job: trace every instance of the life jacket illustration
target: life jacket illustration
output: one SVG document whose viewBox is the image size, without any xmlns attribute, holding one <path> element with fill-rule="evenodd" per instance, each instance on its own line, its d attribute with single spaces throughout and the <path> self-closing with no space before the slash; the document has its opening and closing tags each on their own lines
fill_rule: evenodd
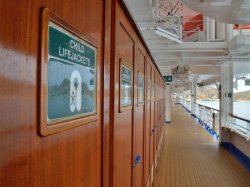
<svg viewBox="0 0 250 187">
<path fill-rule="evenodd" d="M 81 110 L 81 106 L 82 102 L 81 103 L 82 91 L 82 84 L 81 76 L 78 70 L 74 70 L 71 75 L 70 82 L 70 108 L 71 112 L 79 111 Z"/>
</svg>

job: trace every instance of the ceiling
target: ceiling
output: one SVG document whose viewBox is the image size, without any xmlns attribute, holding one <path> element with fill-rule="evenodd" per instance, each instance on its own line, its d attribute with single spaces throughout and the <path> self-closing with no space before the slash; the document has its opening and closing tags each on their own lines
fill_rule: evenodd
<svg viewBox="0 0 250 187">
<path fill-rule="evenodd" d="M 197 34 L 195 40 L 191 38 L 181 43 L 174 42 L 173 40 L 161 36 L 155 33 L 156 26 L 154 21 L 155 19 L 153 12 L 154 0 L 124 0 L 124 1 L 143 37 L 151 53 L 163 76 L 172 74 L 172 68 L 179 66 L 189 65 L 191 68 L 191 73 L 187 80 L 183 81 L 183 85 L 188 81 L 196 80 L 199 82 L 219 76 L 219 65 L 229 59 L 228 52 L 228 43 L 225 41 L 217 41 L 213 42 L 197 41 Z M 183 21 L 189 20 L 193 17 L 200 14 L 186 7 L 183 7 Z M 179 85 L 181 81 L 177 81 Z"/>
<path fill-rule="evenodd" d="M 186 5 L 190 7 L 194 10 L 201 12 L 206 15 L 220 21 L 233 24 L 238 24 L 249 23 L 250 21 L 250 10 L 249 12 L 250 6 L 250 1 L 248 0 L 182 0 L 182 2 Z"/>
</svg>

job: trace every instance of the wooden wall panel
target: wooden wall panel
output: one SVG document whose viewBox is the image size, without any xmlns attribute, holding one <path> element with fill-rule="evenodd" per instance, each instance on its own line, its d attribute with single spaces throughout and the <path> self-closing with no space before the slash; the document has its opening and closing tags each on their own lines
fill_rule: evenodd
<svg viewBox="0 0 250 187">
<path fill-rule="evenodd" d="M 155 101 L 146 99 L 148 94 L 152 95 L 153 91 L 147 92 L 148 80 L 154 81 L 159 74 L 151 60 L 149 55 L 136 34 L 130 19 L 118 1 L 104 0 L 81 1 L 59 0 L 33 0 L 13 1 L 1 0 L 0 5 L 1 26 L 0 33 L 0 129 L 0 186 L 21 187 L 32 186 L 49 186 L 71 186 L 96 187 L 100 186 L 127 187 L 132 186 L 136 187 L 145 186 L 149 178 L 154 160 L 154 154 L 158 143 L 159 129 L 156 136 L 151 131 L 159 118 L 157 114 L 163 109 L 158 109 Z M 39 136 L 40 100 L 40 76 L 41 66 L 40 57 L 41 45 L 40 41 L 41 29 L 41 11 L 43 7 L 47 7 L 81 33 L 85 33 L 96 41 L 98 49 L 98 58 L 97 85 L 98 99 L 97 103 L 98 121 L 45 137 Z M 134 70 L 133 89 L 133 104 L 131 109 L 123 112 L 119 110 L 120 61 Z M 137 105 L 137 76 L 138 70 L 145 75 L 145 105 Z M 133 170 L 133 161 L 138 154 L 142 157 L 139 163 Z"/>
<path fill-rule="evenodd" d="M 158 79 L 158 75 L 156 71 L 154 72 L 156 72 L 155 75 L 155 94 L 154 107 L 155 105 L 154 110 L 154 114 L 155 118 L 154 123 L 154 127 L 155 131 L 154 136 L 154 167 L 158 166 L 157 165 L 157 159 L 156 154 L 157 150 L 157 146 L 158 130 L 157 124 L 158 120 L 158 116 L 157 105 L 158 104 L 157 99 L 157 93 Z"/>
<path fill-rule="evenodd" d="M 125 65 L 134 71 L 135 41 L 135 35 L 133 35 L 133 31 L 121 9 L 120 6 L 117 6 L 116 35 L 116 49 L 114 69 L 115 78 L 114 87 L 114 94 L 115 92 L 114 101 L 114 147 L 113 176 L 113 186 L 125 187 L 132 186 L 132 165 L 133 159 L 132 155 L 133 137 L 132 131 L 133 125 L 133 102 L 131 108 L 124 111 L 120 111 L 120 72 L 121 64 Z M 132 103 L 133 101 L 133 88 L 132 90 Z M 133 87 L 133 83 L 131 86 Z"/>
<path fill-rule="evenodd" d="M 151 111 L 151 128 L 150 145 L 150 177 L 150 184 L 154 183 L 153 182 L 154 174 L 154 149 L 155 149 L 154 145 L 155 131 L 155 126 L 154 128 L 155 122 L 155 104 L 154 100 L 155 96 L 155 72 L 153 67 L 151 65 L 152 70 L 151 79 Z"/>
<path fill-rule="evenodd" d="M 103 21 L 104 1 L 99 0 L 87 1 L 78 1 L 74 2 L 67 0 L 34 0 L 12 1 L 2 0 L 0 3 L 0 16 L 5 19 L 0 19 L 1 26 L 0 35 L 0 85 L 1 89 L 0 94 L 0 114 L 0 130 L 1 134 L 0 139 L 0 186 L 15 186 L 19 187 L 36 186 L 66 186 L 79 186 L 94 187 L 101 186 L 101 166 L 102 162 L 101 151 L 101 80 L 103 33 Z M 41 137 L 38 135 L 39 119 L 39 91 L 40 63 L 39 59 L 40 49 L 40 27 L 41 11 L 42 7 L 48 7 L 63 19 L 81 32 L 87 34 L 96 40 L 98 45 L 98 70 L 97 74 L 98 78 L 98 122 L 79 127 L 46 137 Z"/>
<path fill-rule="evenodd" d="M 1 148 L 0 157 L 0 186 L 8 186 L 8 184 L 15 184 L 17 180 L 20 181 L 20 186 L 28 186 L 29 184 L 28 180 L 30 171 L 29 166 L 29 158 L 25 156 L 30 153 L 30 147 L 27 143 L 27 138 L 29 135 L 28 130 L 30 126 L 25 123 L 30 120 L 25 116 L 30 107 L 32 107 L 31 103 L 29 103 L 32 99 L 29 98 L 30 95 L 27 89 L 32 87 L 30 81 L 26 75 L 28 74 L 26 57 L 27 57 L 26 51 L 27 25 L 27 13 L 25 10 L 28 6 L 28 2 L 16 2 L 8 3 L 8 1 L 0 1 L 0 15 L 1 17 L 0 22 L 1 26 L 0 33 L 0 106 L 0 150 Z M 16 7 L 20 7 L 17 11 Z M 11 178 L 10 176 L 16 176 Z"/>
<path fill-rule="evenodd" d="M 150 172 L 150 145 L 151 127 L 151 103 L 149 99 L 150 97 L 151 99 L 151 91 L 150 93 L 151 87 L 151 69 L 150 60 L 148 56 L 147 55 L 146 73 L 146 94 L 146 118 L 145 137 L 145 143 L 144 141 L 145 147 L 145 159 L 144 180 L 147 184 L 148 183 Z"/>
<path fill-rule="evenodd" d="M 134 109 L 135 107 L 134 114 L 134 120 L 133 135 L 134 139 L 133 144 L 133 160 L 135 163 L 135 159 L 139 156 L 140 157 L 140 161 L 139 162 L 136 166 L 134 164 L 133 171 L 133 186 L 136 187 L 142 187 L 143 185 L 143 180 L 144 158 L 144 145 L 143 147 L 144 139 L 144 135 L 145 129 L 144 131 L 145 117 L 145 93 L 144 96 L 144 101 L 143 103 L 139 103 L 138 99 L 139 91 L 138 80 L 138 76 L 144 76 L 144 86 L 145 84 L 145 71 L 146 53 L 144 49 L 139 45 L 136 50 L 136 56 L 134 76 Z M 145 85 L 144 87 L 144 94 L 145 92 Z"/>
</svg>

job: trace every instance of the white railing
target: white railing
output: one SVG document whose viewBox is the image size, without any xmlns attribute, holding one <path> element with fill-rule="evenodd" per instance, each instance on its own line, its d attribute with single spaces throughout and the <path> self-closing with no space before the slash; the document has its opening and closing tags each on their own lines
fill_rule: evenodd
<svg viewBox="0 0 250 187">
<path fill-rule="evenodd" d="M 198 119 L 200 123 L 204 124 L 207 128 L 207 130 L 211 132 L 211 130 L 217 134 L 215 135 L 219 135 L 219 129 L 220 111 L 216 109 L 212 108 L 202 105 L 196 103 L 195 106 L 195 115 Z M 228 124 L 226 127 L 231 129 L 231 130 L 247 139 L 249 142 L 250 140 L 250 120 L 242 118 L 238 116 L 231 114 L 229 114 L 229 119 Z M 182 99 L 180 102 L 188 111 L 191 111 L 191 102 L 187 100 Z"/>
<path fill-rule="evenodd" d="M 248 140 L 250 140 L 250 120 L 245 119 L 235 115 L 231 114 L 229 114 L 229 120 L 228 127 L 233 131 L 244 137 Z"/>
<path fill-rule="evenodd" d="M 198 119 L 210 129 L 207 130 L 212 130 L 214 132 L 218 135 L 219 135 L 219 117 L 220 113 L 219 110 L 202 105 L 198 104 L 195 104 L 195 114 Z"/>
<path fill-rule="evenodd" d="M 191 111 L 191 102 L 187 100 L 182 99 L 181 102 L 181 103 L 187 110 Z"/>
<path fill-rule="evenodd" d="M 211 134 L 214 134 L 215 131 L 217 137 L 219 134 L 219 121 L 220 111 L 216 109 L 212 108 L 202 105 L 196 103 L 195 106 L 195 115 L 199 122 L 203 124 Z M 181 99 L 180 102 L 184 107 L 185 108 L 189 111 L 191 111 L 191 102 L 187 100 Z"/>
</svg>

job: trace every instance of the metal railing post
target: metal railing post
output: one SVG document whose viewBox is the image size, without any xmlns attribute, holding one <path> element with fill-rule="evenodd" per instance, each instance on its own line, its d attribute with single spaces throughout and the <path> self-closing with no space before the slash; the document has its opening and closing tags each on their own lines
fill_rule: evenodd
<svg viewBox="0 0 250 187">
<path fill-rule="evenodd" d="M 215 114 L 216 113 L 212 112 L 212 128 L 215 133 Z"/>
<path fill-rule="evenodd" d="M 250 123 L 248 121 L 247 126 L 247 140 L 250 140 Z"/>
</svg>

